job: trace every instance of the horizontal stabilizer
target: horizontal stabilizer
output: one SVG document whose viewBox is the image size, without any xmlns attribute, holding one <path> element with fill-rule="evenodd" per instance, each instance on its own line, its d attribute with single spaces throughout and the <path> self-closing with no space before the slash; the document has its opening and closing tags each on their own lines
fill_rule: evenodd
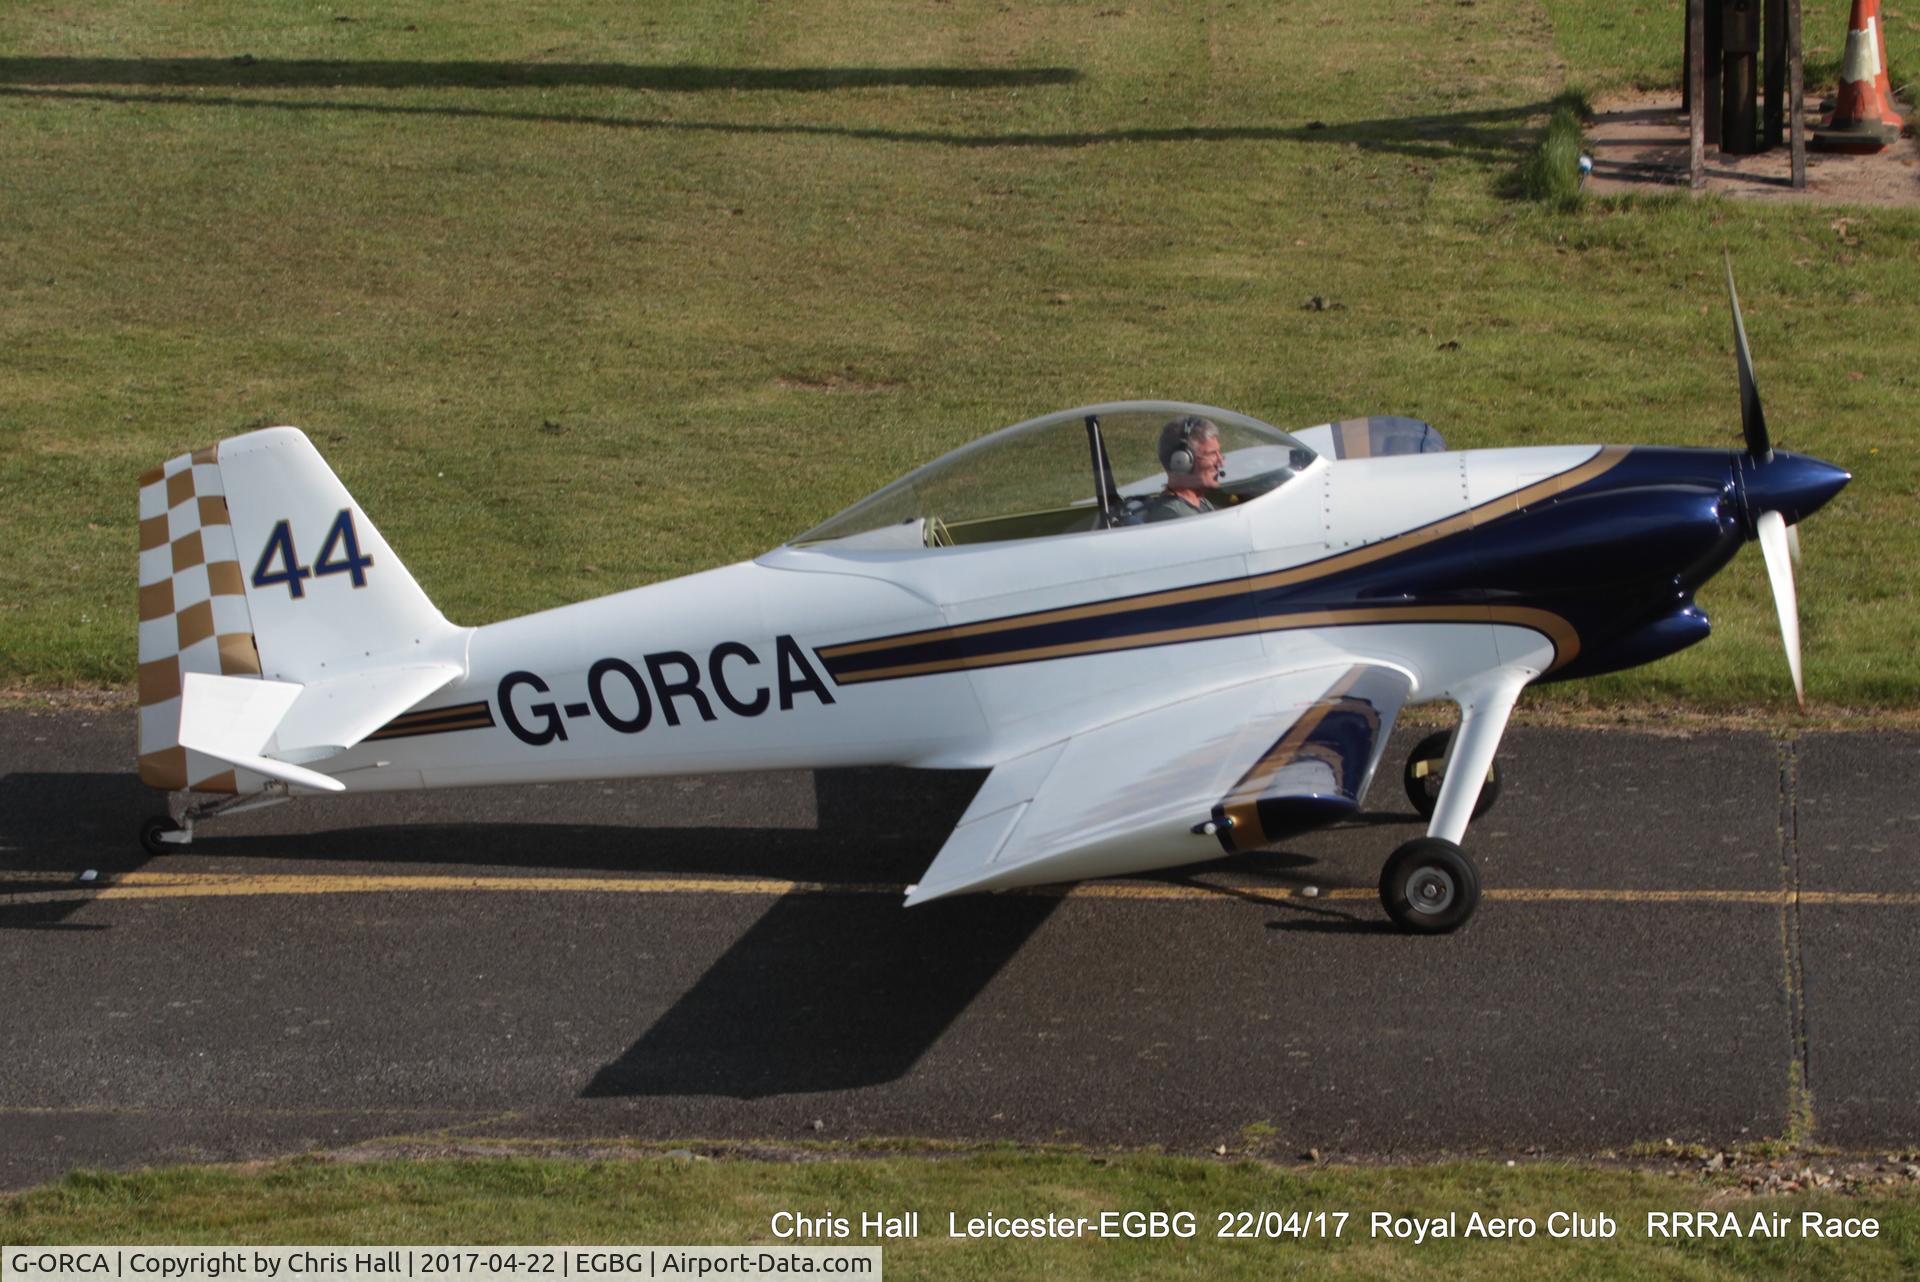
<svg viewBox="0 0 1920 1282">
<path fill-rule="evenodd" d="M 251 678 L 189 673 L 184 677 L 178 740 L 182 747 L 265 777 L 320 791 L 345 791 L 345 785 L 328 776 L 288 763 L 270 759 L 262 754 L 277 726 L 303 693 L 300 684 Z"/>
<path fill-rule="evenodd" d="M 184 678 L 178 741 L 186 749 L 267 778 L 323 791 L 344 791 L 343 783 L 304 766 L 345 750 L 463 674 L 462 666 L 448 662 L 421 663 L 345 674 L 312 684 L 190 673 Z"/>
<path fill-rule="evenodd" d="M 351 673 L 306 685 L 276 730 L 274 755 L 289 759 L 314 759 L 351 747 L 463 674 L 463 666 L 451 663 L 423 663 Z"/>
</svg>

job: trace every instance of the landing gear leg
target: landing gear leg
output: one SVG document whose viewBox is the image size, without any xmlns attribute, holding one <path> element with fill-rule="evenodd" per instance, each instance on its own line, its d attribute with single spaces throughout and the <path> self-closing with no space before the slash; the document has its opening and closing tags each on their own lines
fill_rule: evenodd
<svg viewBox="0 0 1920 1282">
<path fill-rule="evenodd" d="M 1473 814 L 1512 711 L 1524 686 L 1538 674 L 1530 670 L 1498 669 L 1457 692 L 1462 715 L 1430 821 L 1428 835 L 1459 843 Z"/>
<path fill-rule="evenodd" d="M 177 821 L 165 813 L 149 817 L 141 823 L 138 834 L 140 845 L 149 855 L 157 857 L 182 850 L 192 842 L 195 822 L 221 815 L 274 805 L 290 799 L 288 788 L 282 781 L 268 781 L 263 792 L 222 797 L 197 803 L 188 807 Z"/>
<path fill-rule="evenodd" d="M 1384 908 L 1400 928 L 1418 933 L 1443 933 L 1458 928 L 1472 915 L 1480 894 L 1478 872 L 1459 845 L 1478 803 L 1509 718 L 1522 689 L 1538 672 L 1518 668 L 1493 670 L 1455 691 L 1463 716 L 1448 753 L 1438 792 L 1434 799 L 1427 836 L 1402 845 L 1385 864 L 1379 887 Z"/>
<path fill-rule="evenodd" d="M 1403 772 L 1403 783 L 1408 800 L 1423 819 L 1431 820 L 1435 811 L 1440 790 L 1447 772 L 1454 731 L 1442 730 L 1426 736 L 1410 753 Z M 1478 819 L 1490 810 L 1498 799 L 1501 788 L 1500 766 L 1497 758 L 1488 771 L 1472 813 L 1472 819 Z"/>
</svg>

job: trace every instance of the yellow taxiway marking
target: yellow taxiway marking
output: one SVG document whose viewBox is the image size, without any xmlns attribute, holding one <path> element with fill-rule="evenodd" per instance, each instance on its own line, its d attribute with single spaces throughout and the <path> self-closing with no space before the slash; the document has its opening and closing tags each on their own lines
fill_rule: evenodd
<svg viewBox="0 0 1920 1282">
<path fill-rule="evenodd" d="M 750 878 L 630 878 L 519 876 L 194 873 L 131 872 L 100 883 L 81 883 L 54 873 L 0 873 L 0 896 L 13 903 L 73 900 L 120 900 L 369 893 L 474 892 L 592 894 L 709 894 L 777 897 L 798 894 L 904 895 L 905 885 Z M 1544 888 L 1511 887 L 1486 889 L 1484 898 L 1500 902 L 1677 904 L 1708 903 L 1777 906 L 1792 902 L 1807 905 L 1920 906 L 1920 893 L 1763 890 Z M 1293 888 L 1183 884 L 1098 882 L 1067 887 L 1037 888 L 1012 892 L 1078 899 L 1162 901 L 1250 900 L 1277 903 L 1310 903 L 1317 899 L 1344 901 L 1377 899 L 1371 887 L 1329 887 L 1310 897 Z"/>
</svg>

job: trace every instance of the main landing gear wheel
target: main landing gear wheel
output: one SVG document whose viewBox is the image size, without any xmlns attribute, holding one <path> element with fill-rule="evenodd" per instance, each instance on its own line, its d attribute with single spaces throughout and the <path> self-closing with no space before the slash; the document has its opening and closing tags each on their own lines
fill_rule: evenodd
<svg viewBox="0 0 1920 1282">
<path fill-rule="evenodd" d="M 1405 843 L 1388 859 L 1381 874 L 1380 897 L 1389 916 L 1402 929 L 1412 933 L 1435 934 L 1451 932 L 1470 919 L 1481 896 L 1477 870 L 1458 845 L 1440 838 L 1423 837 Z"/>
<path fill-rule="evenodd" d="M 1434 733 L 1421 740 L 1410 755 L 1403 774 L 1403 781 L 1408 799 L 1423 819 L 1431 820 L 1436 808 L 1444 773 L 1444 764 L 1454 731 L 1445 730 Z M 1472 819 L 1478 819 L 1493 807 L 1501 792 L 1501 777 L 1497 760 L 1489 769 L 1472 813 Z"/>
<path fill-rule="evenodd" d="M 167 815 L 157 815 L 148 818 L 141 823 L 139 830 L 139 839 L 142 847 L 150 856 L 160 856 L 179 850 L 178 844 L 164 841 L 161 835 L 180 831 L 180 825 Z"/>
</svg>

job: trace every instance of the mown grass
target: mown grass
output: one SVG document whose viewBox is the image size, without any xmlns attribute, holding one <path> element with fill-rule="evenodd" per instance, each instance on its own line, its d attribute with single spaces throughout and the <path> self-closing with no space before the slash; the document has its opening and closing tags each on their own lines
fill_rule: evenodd
<svg viewBox="0 0 1920 1282">
<path fill-rule="evenodd" d="M 894 1278 L 1165 1277 L 1597 1278 L 1657 1276 L 1690 1278 L 1901 1277 L 1920 1267 L 1920 1203 L 1911 1196 L 1750 1198 L 1692 1179 L 1642 1172 L 1537 1164 L 1514 1168 L 1484 1163 L 1299 1171 L 1184 1159 L 1011 1153 L 928 1159 L 888 1158 L 802 1162 L 645 1160 L 597 1163 L 524 1159 L 339 1165 L 298 1159 L 253 1171 L 195 1168 L 117 1175 L 84 1172 L 0 1203 L 0 1239 L 17 1244 L 546 1244 L 756 1244 L 773 1242 L 770 1217 L 781 1209 L 812 1215 L 921 1211 L 922 1236 L 884 1244 L 886 1274 Z M 1096 1217 L 1106 1211 L 1191 1211 L 1200 1231 L 1189 1240 L 980 1241 L 948 1237 L 948 1216 L 1061 1214 Z M 1802 1211 L 1880 1219 L 1879 1237 L 1839 1243 L 1805 1238 L 1660 1241 L 1645 1233 L 1647 1211 L 1732 1210 L 1745 1226 L 1758 1210 L 1786 1214 L 1797 1228 Z M 1409 1215 L 1533 1217 L 1538 1229 L 1533 1240 L 1451 1239 L 1415 1243 L 1369 1235 L 1372 1211 Z M 1271 1210 L 1351 1213 L 1341 1237 L 1272 1241 L 1223 1240 L 1215 1236 L 1220 1212 Z M 1546 1221 L 1553 1211 L 1612 1217 L 1617 1231 L 1611 1239 L 1548 1239 Z"/>
<path fill-rule="evenodd" d="M 1913 587 L 1920 468 L 1908 443 L 1920 306 L 1920 214 L 1731 204 L 1596 201 L 1564 214 L 1504 194 L 1570 78 L 1600 90 L 1677 58 L 1678 6 L 1514 0 L 1399 5 L 1392 20 L 1300 0 L 1259 6 L 905 6 L 846 0 L 794 9 L 749 2 L 509 6 L 432 0 L 378 8 L 102 2 L 11 7 L 0 15 L 0 531 L 0 684 L 128 683 L 134 670 L 134 476 L 169 455 L 264 422 L 304 425 L 449 616 L 477 623 L 750 556 L 813 524 L 911 466 L 997 426 L 1058 406 L 1136 395 L 1229 404 L 1285 426 L 1378 411 L 1424 417 L 1459 447 L 1591 441 L 1734 444 L 1738 407 L 1719 262 L 1732 249 L 1775 438 L 1854 469 L 1855 484 L 1808 528 L 1801 578 L 1809 689 L 1826 710 L 1920 703 Z M 1787 684 L 1759 557 L 1746 555 L 1703 594 L 1720 634 L 1656 667 L 1538 696 L 1780 708 Z M 1843 4 L 1808 3 L 1809 46 Z M 1888 29 L 1896 63 L 1916 38 L 1905 19 Z"/>
<path fill-rule="evenodd" d="M 1599 91 L 1626 89 L 1678 91 L 1682 74 L 1685 0 L 1541 0 L 1553 26 L 1558 53 L 1579 77 Z M 1802 0 L 1803 71 L 1810 107 L 1832 86 L 1843 59 L 1852 0 Z M 1904 83 L 1904 68 L 1916 65 L 1916 53 L 1920 53 L 1920 17 L 1909 6 L 1896 3 L 1883 7 L 1891 83 L 1898 90 Z"/>
</svg>

